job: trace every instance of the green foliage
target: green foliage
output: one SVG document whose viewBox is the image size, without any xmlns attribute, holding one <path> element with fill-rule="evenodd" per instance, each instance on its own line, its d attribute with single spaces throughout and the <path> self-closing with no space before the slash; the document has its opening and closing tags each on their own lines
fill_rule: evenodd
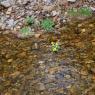
<svg viewBox="0 0 95 95">
<path fill-rule="evenodd" d="M 83 7 L 79 9 L 79 13 L 85 16 L 91 16 L 92 14 L 92 12 L 90 8 L 88 7 Z"/>
<path fill-rule="evenodd" d="M 82 7 L 78 9 L 76 8 L 69 9 L 67 12 L 70 16 L 91 16 L 92 14 L 92 12 L 90 8 L 88 7 Z"/>
<path fill-rule="evenodd" d="M 27 16 L 26 19 L 26 21 L 28 25 L 32 25 L 34 22 L 34 18 L 29 16 Z"/>
<path fill-rule="evenodd" d="M 78 14 L 77 10 L 78 11 L 76 8 L 72 8 L 72 9 L 67 10 L 67 13 L 71 16 L 77 16 Z"/>
<path fill-rule="evenodd" d="M 19 31 L 24 35 L 29 35 L 31 32 L 31 28 L 29 27 L 24 27 Z"/>
<path fill-rule="evenodd" d="M 44 19 L 41 23 L 42 28 L 43 28 L 47 31 L 51 31 L 53 29 L 54 23 L 51 19 L 45 18 L 47 19 Z"/>
<path fill-rule="evenodd" d="M 20 31 L 23 33 L 30 32 L 30 28 L 28 27 L 23 27 Z"/>
<path fill-rule="evenodd" d="M 59 44 L 57 42 L 53 42 L 51 43 L 52 45 L 52 52 L 58 52 L 60 48 Z"/>
</svg>

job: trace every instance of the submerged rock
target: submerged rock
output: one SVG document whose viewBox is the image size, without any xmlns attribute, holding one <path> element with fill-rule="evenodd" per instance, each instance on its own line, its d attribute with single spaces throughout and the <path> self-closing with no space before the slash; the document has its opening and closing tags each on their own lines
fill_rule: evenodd
<svg viewBox="0 0 95 95">
<path fill-rule="evenodd" d="M 39 83 L 38 86 L 38 90 L 41 90 L 39 91 L 44 90 L 45 90 L 45 85 L 43 83 Z"/>
</svg>

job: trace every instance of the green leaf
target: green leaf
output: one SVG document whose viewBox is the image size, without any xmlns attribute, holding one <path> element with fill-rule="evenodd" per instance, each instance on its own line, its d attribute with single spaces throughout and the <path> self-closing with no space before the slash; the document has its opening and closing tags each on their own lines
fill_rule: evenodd
<svg viewBox="0 0 95 95">
<path fill-rule="evenodd" d="M 26 19 L 26 21 L 28 25 L 32 25 L 34 22 L 34 18 L 29 16 L 27 16 Z"/>
<path fill-rule="evenodd" d="M 91 16 L 92 14 L 92 12 L 90 8 L 86 7 L 83 7 L 79 9 L 79 13 L 84 16 Z"/>
<path fill-rule="evenodd" d="M 42 28 L 43 28 L 48 31 L 51 31 L 53 29 L 54 23 L 51 19 L 45 18 L 47 19 L 44 19 L 41 23 Z"/>
<path fill-rule="evenodd" d="M 78 14 L 77 10 L 78 11 L 76 8 L 71 8 L 73 9 L 70 9 L 66 12 L 71 16 L 77 16 Z"/>
<path fill-rule="evenodd" d="M 31 32 L 31 28 L 29 27 L 24 27 L 19 31 L 23 33 Z"/>
</svg>

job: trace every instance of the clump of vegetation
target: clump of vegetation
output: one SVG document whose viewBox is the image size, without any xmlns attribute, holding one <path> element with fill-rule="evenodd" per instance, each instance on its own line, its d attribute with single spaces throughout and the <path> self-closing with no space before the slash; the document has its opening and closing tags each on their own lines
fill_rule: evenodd
<svg viewBox="0 0 95 95">
<path fill-rule="evenodd" d="M 20 31 L 23 33 L 30 32 L 30 27 L 23 27 Z"/>
<path fill-rule="evenodd" d="M 84 16 L 91 16 L 92 14 L 92 10 L 88 7 L 83 7 L 79 9 L 79 13 L 83 15 Z"/>
<path fill-rule="evenodd" d="M 35 20 L 34 21 L 34 17 L 28 16 L 26 17 L 26 21 L 28 25 L 32 25 L 33 24 Z"/>
<path fill-rule="evenodd" d="M 31 34 L 31 28 L 29 27 L 23 27 L 20 31 L 22 34 L 26 36 Z"/>
<path fill-rule="evenodd" d="M 79 9 L 75 8 L 70 9 L 67 11 L 70 16 L 91 16 L 92 14 L 92 12 L 90 8 L 88 7 L 80 7 L 82 8 L 77 8 Z"/>
<path fill-rule="evenodd" d="M 41 22 L 42 29 L 43 28 L 47 31 L 51 31 L 53 29 L 54 23 L 51 19 L 47 18 L 45 19 Z"/>
<path fill-rule="evenodd" d="M 67 10 L 68 15 L 73 16 L 78 16 L 79 13 L 76 11 L 79 11 L 75 8 L 70 8 L 72 9 Z"/>
<path fill-rule="evenodd" d="M 52 43 L 52 48 L 51 46 L 52 52 L 58 52 L 60 49 L 60 44 L 59 46 L 58 42 L 52 42 L 51 45 Z"/>
</svg>

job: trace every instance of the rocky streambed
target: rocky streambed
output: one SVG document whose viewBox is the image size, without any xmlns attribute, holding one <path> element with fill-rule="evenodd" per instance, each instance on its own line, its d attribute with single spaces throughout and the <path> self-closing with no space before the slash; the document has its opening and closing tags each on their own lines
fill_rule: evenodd
<svg viewBox="0 0 95 95">
<path fill-rule="evenodd" d="M 12 34 L 5 34 L 1 33 L 0 36 L 0 95 L 95 95 L 95 32 L 95 17 L 91 17 L 83 21 L 76 21 L 68 23 L 68 24 L 61 28 L 59 33 L 46 33 L 40 34 L 38 37 L 36 33 L 33 37 L 22 39 L 17 38 Z M 51 42 L 56 42 L 57 40 L 60 44 L 61 49 L 56 53 L 52 52 L 51 49 Z"/>
</svg>

